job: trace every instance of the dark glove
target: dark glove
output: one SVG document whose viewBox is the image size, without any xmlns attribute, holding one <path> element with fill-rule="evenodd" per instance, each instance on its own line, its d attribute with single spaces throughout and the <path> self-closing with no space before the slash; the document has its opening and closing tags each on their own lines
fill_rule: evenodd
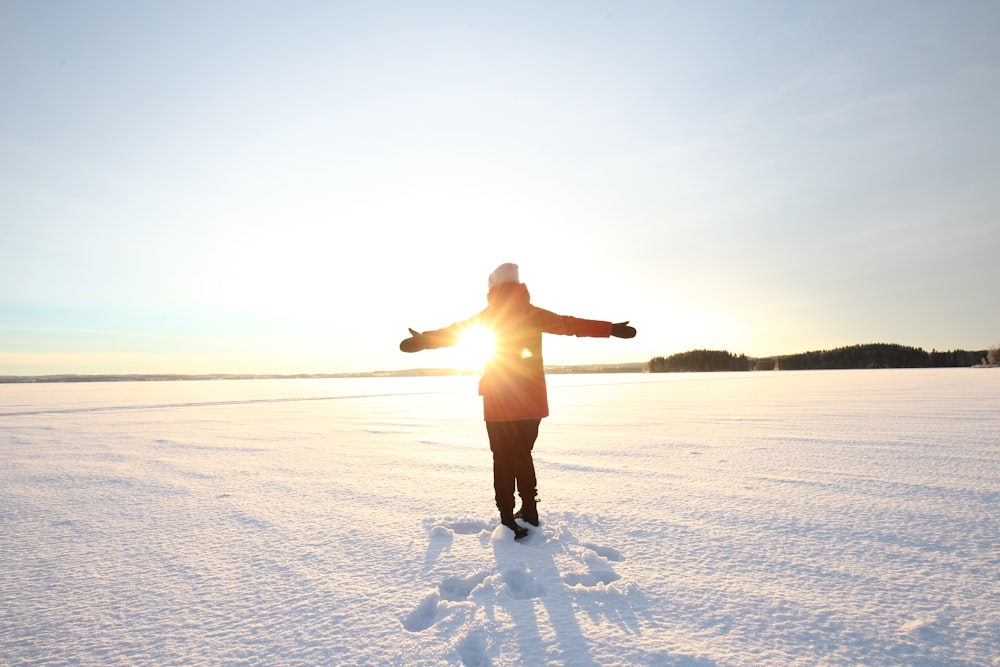
<svg viewBox="0 0 1000 667">
<path fill-rule="evenodd" d="M 407 353 L 417 352 L 428 348 L 429 346 L 426 337 L 421 333 L 410 328 L 409 330 L 411 337 L 403 340 L 400 344 L 400 350 Z"/>
<path fill-rule="evenodd" d="M 614 324 L 613 323 L 611 335 L 620 338 L 634 338 L 637 332 L 635 328 L 628 325 L 628 321 Z"/>
</svg>

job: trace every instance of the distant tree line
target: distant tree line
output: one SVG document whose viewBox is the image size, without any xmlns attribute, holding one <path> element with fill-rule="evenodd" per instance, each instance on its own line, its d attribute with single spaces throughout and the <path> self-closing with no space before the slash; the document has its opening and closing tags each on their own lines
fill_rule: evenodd
<svg viewBox="0 0 1000 667">
<path fill-rule="evenodd" d="M 734 355 L 727 351 L 695 350 L 664 357 L 653 357 L 647 364 L 646 372 L 695 372 L 718 371 L 855 369 L 897 368 L 967 367 L 987 362 L 996 364 L 1000 359 L 997 349 L 977 351 L 956 350 L 944 352 L 935 351 L 927 352 L 922 349 L 894 344 L 864 344 L 823 351 L 816 351 L 773 357 L 751 359 L 742 354 Z"/>
<path fill-rule="evenodd" d="M 668 357 L 654 357 L 647 363 L 647 372 L 697 372 L 720 371 L 746 371 L 751 370 L 751 361 L 744 355 L 735 356 L 727 351 L 705 350 L 695 350 L 672 355 Z"/>
<path fill-rule="evenodd" d="M 867 344 L 840 348 L 828 351 L 810 352 L 776 358 L 779 370 L 829 369 L 905 368 L 956 367 L 970 366 L 980 363 L 987 355 L 986 351 L 973 351 L 957 350 L 945 352 L 927 352 L 920 348 L 891 344 Z"/>
</svg>

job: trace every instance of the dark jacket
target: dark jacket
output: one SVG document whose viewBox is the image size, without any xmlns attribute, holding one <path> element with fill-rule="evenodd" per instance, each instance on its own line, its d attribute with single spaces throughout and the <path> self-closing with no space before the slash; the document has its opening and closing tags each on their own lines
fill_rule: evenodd
<svg viewBox="0 0 1000 667">
<path fill-rule="evenodd" d="M 545 418 L 549 415 L 542 351 L 542 333 L 588 337 L 610 337 L 612 329 L 612 322 L 584 319 L 559 315 L 532 305 L 527 287 L 523 284 L 505 284 L 493 288 L 488 295 L 489 306 L 469 319 L 435 331 L 423 332 L 433 347 L 456 345 L 463 331 L 474 326 L 484 326 L 491 331 L 496 340 L 495 352 L 485 369 L 479 385 L 479 392 L 483 397 L 485 421 L 510 421 Z"/>
</svg>

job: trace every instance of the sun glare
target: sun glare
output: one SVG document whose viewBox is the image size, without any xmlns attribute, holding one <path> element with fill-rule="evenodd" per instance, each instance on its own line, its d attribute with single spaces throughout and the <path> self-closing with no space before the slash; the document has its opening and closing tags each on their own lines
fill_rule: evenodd
<svg viewBox="0 0 1000 667">
<path fill-rule="evenodd" d="M 488 363 L 494 352 L 495 346 L 495 340 L 493 335 L 486 327 L 476 326 L 468 329 L 462 334 L 456 348 L 456 352 L 458 356 L 458 363 L 464 367 L 470 369 L 480 370 Z"/>
</svg>

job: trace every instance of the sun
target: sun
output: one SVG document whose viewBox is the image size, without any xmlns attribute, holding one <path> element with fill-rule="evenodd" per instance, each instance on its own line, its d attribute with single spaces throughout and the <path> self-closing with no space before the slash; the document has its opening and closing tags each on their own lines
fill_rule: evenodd
<svg viewBox="0 0 1000 667">
<path fill-rule="evenodd" d="M 472 326 L 465 330 L 461 335 L 455 349 L 458 364 L 464 368 L 478 370 L 483 369 L 493 356 L 496 344 L 494 336 L 488 328 L 481 326 Z"/>
</svg>

